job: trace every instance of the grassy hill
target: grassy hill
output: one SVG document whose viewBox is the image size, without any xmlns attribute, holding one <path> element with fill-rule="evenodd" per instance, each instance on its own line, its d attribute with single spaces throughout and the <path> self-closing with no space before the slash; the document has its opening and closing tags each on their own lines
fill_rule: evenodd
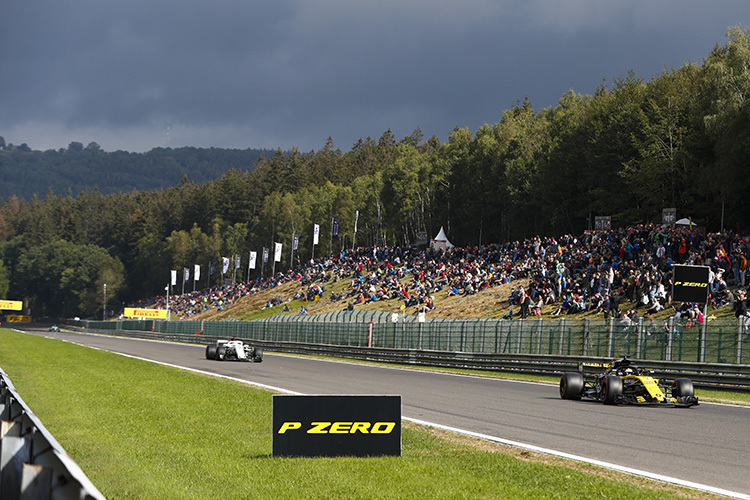
<svg viewBox="0 0 750 500">
<path fill-rule="evenodd" d="M 339 294 L 349 288 L 352 280 L 341 280 L 337 282 L 325 284 L 325 293 L 320 300 L 312 302 L 294 298 L 295 294 L 306 291 L 307 287 L 295 281 L 285 283 L 274 288 L 262 290 L 255 294 L 244 297 L 221 311 L 213 308 L 189 319 L 218 320 L 235 319 L 245 321 L 260 319 L 279 314 L 298 314 L 304 305 L 308 315 L 322 314 L 344 310 L 353 299 L 329 300 L 332 294 Z M 429 318 L 462 319 L 496 319 L 501 318 L 513 310 L 513 319 L 520 316 L 518 306 L 509 307 L 509 299 L 512 288 L 529 285 L 527 278 L 502 285 L 489 288 L 470 296 L 448 296 L 446 289 L 434 295 L 435 308 L 425 314 Z M 404 301 L 391 299 L 383 301 L 354 305 L 355 309 L 394 312 L 400 311 Z M 730 305 L 717 309 L 709 307 L 709 318 L 734 316 Z M 552 313 L 558 308 L 559 302 L 543 306 L 541 318 L 553 318 Z M 603 318 L 603 314 L 593 311 L 566 316 L 572 318 Z M 674 314 L 674 310 L 669 306 L 663 311 L 652 316 L 658 319 L 666 318 Z M 634 302 L 622 302 L 619 308 L 623 311 L 636 307 Z M 267 302 L 275 298 L 280 298 L 283 303 L 266 309 Z M 402 311 L 406 313 L 415 315 L 419 312 L 414 306 Z M 284 304 L 288 305 L 290 312 L 283 313 Z M 643 307 L 637 310 L 640 316 L 646 311 Z"/>
</svg>

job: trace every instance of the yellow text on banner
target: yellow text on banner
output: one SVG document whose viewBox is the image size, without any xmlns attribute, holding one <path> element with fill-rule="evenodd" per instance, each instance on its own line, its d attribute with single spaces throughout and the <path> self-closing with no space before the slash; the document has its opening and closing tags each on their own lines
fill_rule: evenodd
<svg viewBox="0 0 750 500">
<path fill-rule="evenodd" d="M 145 318 L 152 319 L 167 319 L 167 309 L 157 309 L 135 308 L 124 308 L 124 316 L 127 317 Z"/>
</svg>

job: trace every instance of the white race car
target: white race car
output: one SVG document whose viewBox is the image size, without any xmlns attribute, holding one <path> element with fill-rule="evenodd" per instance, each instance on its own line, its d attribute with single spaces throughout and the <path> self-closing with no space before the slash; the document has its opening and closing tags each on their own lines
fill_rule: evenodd
<svg viewBox="0 0 750 500">
<path fill-rule="evenodd" d="M 230 340 L 219 340 L 214 344 L 207 345 L 206 350 L 206 359 L 242 361 L 252 361 L 258 363 L 263 361 L 263 353 L 262 348 L 257 347 L 253 347 L 237 339 Z"/>
</svg>

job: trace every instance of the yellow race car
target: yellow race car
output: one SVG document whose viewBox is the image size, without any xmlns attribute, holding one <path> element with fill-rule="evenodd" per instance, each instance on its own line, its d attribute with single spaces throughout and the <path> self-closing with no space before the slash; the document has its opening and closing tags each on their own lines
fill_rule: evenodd
<svg viewBox="0 0 750 500">
<path fill-rule="evenodd" d="M 608 363 L 580 363 L 578 372 L 567 372 L 562 375 L 559 388 L 561 398 L 565 399 L 598 401 L 610 405 L 623 404 L 666 405 L 678 407 L 698 406 L 699 402 L 694 393 L 693 382 L 687 378 L 679 378 L 668 380 L 654 378 L 649 370 L 637 367 L 626 356 Z"/>
</svg>

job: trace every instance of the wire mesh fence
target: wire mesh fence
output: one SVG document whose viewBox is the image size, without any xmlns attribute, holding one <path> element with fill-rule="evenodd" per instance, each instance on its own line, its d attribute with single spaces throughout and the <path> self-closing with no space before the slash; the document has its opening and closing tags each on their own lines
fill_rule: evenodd
<svg viewBox="0 0 750 500">
<path fill-rule="evenodd" d="M 665 319 L 640 318 L 637 322 L 619 319 L 562 318 L 525 320 L 479 319 L 467 320 L 427 319 L 420 321 L 418 317 L 374 311 L 340 311 L 319 316 L 283 315 L 252 321 L 179 321 L 139 320 L 101 321 L 69 320 L 67 324 L 95 329 L 148 331 L 171 334 L 201 334 L 221 337 L 342 346 L 391 348 L 462 352 L 611 357 L 626 355 L 638 359 L 750 364 L 750 321 L 733 318 L 715 318 L 702 325 L 672 317 Z"/>
</svg>

